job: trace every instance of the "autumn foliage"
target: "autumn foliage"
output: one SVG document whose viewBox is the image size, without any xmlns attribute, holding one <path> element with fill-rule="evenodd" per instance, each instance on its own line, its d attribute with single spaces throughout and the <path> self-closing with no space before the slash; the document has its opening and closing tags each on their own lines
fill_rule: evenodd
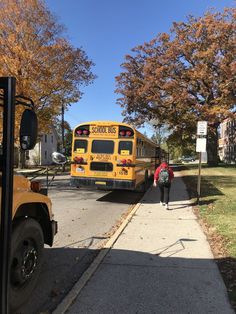
<svg viewBox="0 0 236 314">
<path fill-rule="evenodd" d="M 62 104 L 66 108 L 70 103 L 77 102 L 82 95 L 81 86 L 86 85 L 93 81 L 94 77 L 91 71 L 93 64 L 82 49 L 74 48 L 63 35 L 64 29 L 46 7 L 44 2 L 40 0 L 1 0 L 0 5 L 0 58 L 1 62 L 0 67 L 0 76 L 14 76 L 17 80 L 17 94 L 23 95 L 32 98 L 35 103 L 41 129 L 46 128 L 60 112 Z"/>
<path fill-rule="evenodd" d="M 123 71 L 117 78 L 117 93 L 122 94 L 118 101 L 122 108 L 126 120 L 139 125 L 152 119 L 158 120 L 159 124 L 168 124 L 173 133 L 180 143 L 181 139 L 196 133 L 196 120 L 207 120 L 209 127 L 209 152 L 208 157 L 214 162 L 217 156 L 217 129 L 221 121 L 229 117 L 235 117 L 236 96 L 235 92 L 236 68 L 236 23 L 236 9 L 228 8 L 222 13 L 207 12 L 203 17 L 197 18 L 190 16 L 186 22 L 174 23 L 169 35 L 164 32 L 149 42 L 132 49 L 132 54 L 125 57 L 125 61 L 122 65 Z"/>
</svg>

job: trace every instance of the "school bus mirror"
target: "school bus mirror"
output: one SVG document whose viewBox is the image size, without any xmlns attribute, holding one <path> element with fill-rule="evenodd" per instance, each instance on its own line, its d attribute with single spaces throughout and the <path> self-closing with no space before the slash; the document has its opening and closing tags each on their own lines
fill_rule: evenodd
<svg viewBox="0 0 236 314">
<path fill-rule="evenodd" d="M 52 160 L 54 163 L 62 165 L 66 163 L 67 162 L 67 158 L 62 154 L 58 152 L 53 152 L 51 156 L 52 156 Z"/>
<path fill-rule="evenodd" d="M 38 126 L 38 122 L 36 113 L 33 110 L 27 109 L 23 112 L 20 125 L 20 145 L 23 151 L 24 150 L 28 150 L 33 149 L 36 143 L 37 139 Z"/>
</svg>

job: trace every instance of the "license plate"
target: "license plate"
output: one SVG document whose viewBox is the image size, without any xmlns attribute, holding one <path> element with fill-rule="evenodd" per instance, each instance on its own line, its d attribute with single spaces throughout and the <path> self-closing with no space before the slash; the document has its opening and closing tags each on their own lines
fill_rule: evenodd
<svg viewBox="0 0 236 314">
<path fill-rule="evenodd" d="M 98 176 L 103 177 L 108 176 L 108 173 L 106 172 L 94 172 L 93 174 L 94 176 Z"/>
<path fill-rule="evenodd" d="M 95 184 L 102 185 L 106 185 L 106 182 L 99 181 L 95 181 Z"/>
</svg>

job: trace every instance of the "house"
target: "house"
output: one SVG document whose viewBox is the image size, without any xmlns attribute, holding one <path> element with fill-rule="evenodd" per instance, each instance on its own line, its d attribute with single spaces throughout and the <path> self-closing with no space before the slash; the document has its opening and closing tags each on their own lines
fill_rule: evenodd
<svg viewBox="0 0 236 314">
<path fill-rule="evenodd" d="M 39 136 L 39 140 L 33 149 L 29 151 L 27 151 L 26 160 L 27 158 L 27 164 L 28 166 L 37 165 L 52 165 L 52 161 L 51 154 L 59 149 L 58 148 L 59 137 L 54 127 L 51 127 L 51 129 L 49 133 L 42 134 Z"/>
<path fill-rule="evenodd" d="M 233 119 L 227 119 L 222 122 L 220 126 L 219 143 L 219 156 L 221 160 L 227 163 L 236 163 L 236 119 L 232 120 Z"/>
</svg>

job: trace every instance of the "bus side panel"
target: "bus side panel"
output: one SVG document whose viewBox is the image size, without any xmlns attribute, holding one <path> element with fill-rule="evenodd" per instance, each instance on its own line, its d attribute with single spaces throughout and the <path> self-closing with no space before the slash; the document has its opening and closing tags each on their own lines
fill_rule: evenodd
<svg viewBox="0 0 236 314">
<path fill-rule="evenodd" d="M 144 157 L 140 157 L 136 159 L 136 166 L 135 170 L 136 176 L 136 180 L 137 186 L 145 181 L 146 172 L 147 173 L 149 178 L 151 176 L 154 174 L 155 168 L 155 162 L 154 158 Z"/>
</svg>

